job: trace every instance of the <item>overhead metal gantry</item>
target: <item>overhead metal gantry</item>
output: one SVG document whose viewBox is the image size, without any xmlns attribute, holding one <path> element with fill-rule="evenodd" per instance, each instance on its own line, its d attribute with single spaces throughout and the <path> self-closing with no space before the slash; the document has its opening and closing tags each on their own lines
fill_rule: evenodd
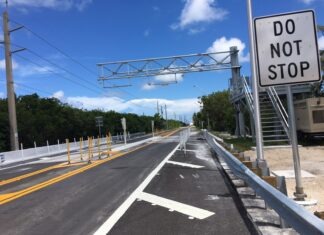
<svg viewBox="0 0 324 235">
<path fill-rule="evenodd" d="M 177 75 L 182 75 L 186 73 L 200 72 L 229 69 L 240 69 L 239 63 L 233 63 L 233 58 L 238 58 L 238 51 L 236 47 L 232 47 L 229 51 L 206 53 L 184 55 L 165 57 L 141 59 L 137 60 L 131 60 L 114 62 L 100 63 L 97 64 L 99 72 L 99 76 L 98 80 L 102 82 L 104 87 L 111 88 L 130 86 L 129 84 L 105 86 L 104 82 L 120 79 L 127 79 L 145 77 L 151 77 L 167 75 L 173 75 L 175 76 L 174 80 L 165 82 L 158 81 L 155 83 L 149 83 L 149 85 L 166 85 L 177 82 Z"/>
</svg>

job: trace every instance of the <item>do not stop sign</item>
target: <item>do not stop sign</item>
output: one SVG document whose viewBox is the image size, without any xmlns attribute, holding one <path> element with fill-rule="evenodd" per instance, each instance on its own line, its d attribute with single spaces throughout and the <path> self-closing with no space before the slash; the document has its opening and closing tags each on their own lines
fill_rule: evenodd
<svg viewBox="0 0 324 235">
<path fill-rule="evenodd" d="M 255 26 L 256 52 L 259 81 L 260 86 L 269 86 L 291 84 L 313 82 L 321 80 L 320 71 L 320 62 L 317 41 L 315 19 L 313 11 L 303 11 L 257 18 L 254 20 Z"/>
</svg>

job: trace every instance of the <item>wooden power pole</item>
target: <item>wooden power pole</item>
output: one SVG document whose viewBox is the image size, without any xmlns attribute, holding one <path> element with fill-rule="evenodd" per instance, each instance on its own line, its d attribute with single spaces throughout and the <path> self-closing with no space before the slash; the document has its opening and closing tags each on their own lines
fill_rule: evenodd
<svg viewBox="0 0 324 235">
<path fill-rule="evenodd" d="M 12 70 L 12 62 L 10 46 L 10 33 L 8 25 L 8 20 L 9 22 L 7 10 L 3 14 L 3 28 L 4 36 L 5 56 L 6 74 L 7 86 L 7 90 L 8 110 L 9 114 L 10 136 L 10 142 L 11 150 L 19 150 L 18 133 L 17 127 L 16 110 L 15 97 L 14 86 Z"/>
</svg>

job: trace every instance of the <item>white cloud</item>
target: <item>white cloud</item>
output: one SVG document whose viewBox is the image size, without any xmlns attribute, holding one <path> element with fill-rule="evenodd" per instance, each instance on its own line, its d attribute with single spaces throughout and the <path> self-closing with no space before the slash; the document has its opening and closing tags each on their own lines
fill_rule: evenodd
<svg viewBox="0 0 324 235">
<path fill-rule="evenodd" d="M 68 10 L 74 8 L 75 8 L 80 11 L 85 10 L 83 9 L 93 2 L 91 1 L 93 0 L 13 0 L 9 1 L 9 6 L 14 7 L 19 7 L 23 9 L 27 7 L 34 8 L 46 8 L 58 10 Z"/>
<path fill-rule="evenodd" d="M 0 92 L 0 98 L 3 99 L 5 98 L 5 93 L 4 92 Z"/>
<path fill-rule="evenodd" d="M 163 71 L 161 75 L 154 76 L 153 80 L 143 85 L 142 88 L 144 90 L 152 90 L 160 86 L 165 86 L 180 82 L 184 81 L 183 80 L 183 75 L 182 73 L 170 74 L 163 74 Z M 175 66 L 171 66 L 169 67 L 173 67 Z"/>
<path fill-rule="evenodd" d="M 148 29 L 147 28 L 144 32 L 144 36 L 147 37 L 150 35 L 150 30 Z"/>
<path fill-rule="evenodd" d="M 299 0 L 302 2 L 308 5 L 314 2 L 316 0 Z"/>
<path fill-rule="evenodd" d="M 5 59 L 1 59 L 3 60 L 0 60 L 0 70 L 5 70 L 6 66 L 5 63 Z M 12 60 L 12 67 L 13 69 L 17 69 L 19 67 L 18 63 L 14 60 Z"/>
<path fill-rule="evenodd" d="M 161 75 L 155 76 L 155 80 L 157 81 L 164 82 L 168 83 L 166 82 L 179 82 L 183 81 L 183 74 L 164 74 L 166 75 Z"/>
<path fill-rule="evenodd" d="M 52 97 L 57 99 L 62 100 L 64 97 L 64 92 L 61 90 L 58 91 L 53 93 Z"/>
<path fill-rule="evenodd" d="M 152 90 L 156 88 L 156 86 L 150 83 L 145 83 L 142 87 L 143 90 Z"/>
<path fill-rule="evenodd" d="M 204 27 L 199 27 L 201 28 L 195 28 L 189 29 L 188 33 L 192 35 L 200 33 L 206 30 L 205 29 Z"/>
<path fill-rule="evenodd" d="M 320 36 L 318 39 L 318 45 L 320 50 L 324 50 L 324 36 Z"/>
<path fill-rule="evenodd" d="M 142 99 L 124 100 L 120 98 L 116 97 L 93 97 L 80 96 L 76 97 L 66 97 L 64 101 L 75 107 L 89 110 L 98 109 L 105 111 L 113 110 L 117 112 L 127 112 L 141 114 L 143 113 L 153 115 L 156 111 L 156 104 L 158 100 L 159 104 L 162 105 L 166 104 L 170 115 L 175 113 L 178 115 L 186 115 L 191 116 L 195 112 L 199 111 L 199 105 L 196 98 L 183 99 L 173 100 L 163 99 L 148 99 L 144 98 Z"/>
<path fill-rule="evenodd" d="M 42 75 L 52 73 L 49 71 L 55 71 L 55 68 L 53 68 L 49 66 L 42 66 L 42 67 L 34 65 L 19 64 L 14 60 L 12 60 L 12 66 L 14 74 L 21 77 L 26 77 L 31 76 Z M 0 70 L 5 70 L 6 66 L 5 65 L 5 59 L 1 59 L 3 60 L 0 60 Z"/>
<path fill-rule="evenodd" d="M 219 8 L 215 6 L 216 2 L 215 0 L 185 0 L 185 5 L 183 9 L 179 18 L 179 22 L 176 23 L 172 25 L 171 26 L 172 29 L 184 29 L 191 26 L 195 26 L 199 23 L 206 23 L 214 21 L 220 21 L 224 19 L 228 13 L 227 11 L 221 8 Z"/>
<path fill-rule="evenodd" d="M 45 66 L 41 67 L 33 65 L 19 65 L 19 67 L 15 71 L 18 76 L 23 77 L 34 76 L 47 74 L 52 73 L 49 71 L 54 71 L 55 69 L 49 66 Z"/>
<path fill-rule="evenodd" d="M 240 39 L 236 38 L 232 38 L 228 39 L 226 37 L 222 37 L 217 39 L 213 42 L 212 46 L 207 49 L 207 53 L 216 52 L 229 51 L 230 47 L 235 46 L 236 46 L 239 51 L 239 62 L 241 63 L 250 61 L 249 60 L 249 53 L 244 54 L 245 44 Z M 221 55 L 215 55 L 214 57 L 219 60 L 220 59 L 224 58 L 224 55 L 220 54 Z"/>
<path fill-rule="evenodd" d="M 153 10 L 156 11 L 160 11 L 160 8 L 157 6 L 153 6 Z"/>
</svg>

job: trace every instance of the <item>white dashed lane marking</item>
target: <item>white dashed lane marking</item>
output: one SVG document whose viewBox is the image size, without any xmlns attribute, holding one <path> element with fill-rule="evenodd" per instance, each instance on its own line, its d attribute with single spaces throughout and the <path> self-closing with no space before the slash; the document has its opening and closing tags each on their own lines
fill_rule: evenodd
<svg viewBox="0 0 324 235">
<path fill-rule="evenodd" d="M 167 208 L 170 210 L 179 212 L 180 213 L 187 215 L 187 216 L 199 219 L 205 219 L 215 214 L 216 213 L 206 210 L 186 204 L 165 198 L 151 194 L 143 192 L 139 194 L 138 198 L 142 200 L 150 203 L 156 205 Z"/>
<path fill-rule="evenodd" d="M 203 166 L 197 165 L 186 163 L 174 161 L 172 161 L 168 160 L 170 161 L 165 162 L 169 164 L 177 165 L 185 167 L 195 168 L 197 169 L 205 167 Z"/>
</svg>

